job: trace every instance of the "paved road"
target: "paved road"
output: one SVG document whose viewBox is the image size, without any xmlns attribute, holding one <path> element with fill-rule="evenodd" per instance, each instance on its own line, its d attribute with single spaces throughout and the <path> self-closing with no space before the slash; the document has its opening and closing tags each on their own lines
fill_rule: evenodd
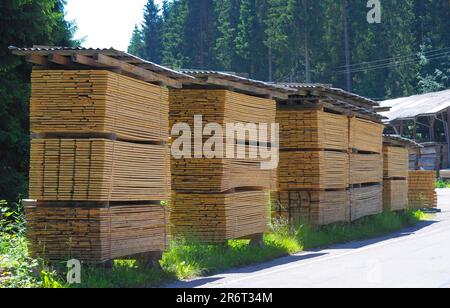
<svg viewBox="0 0 450 308">
<path fill-rule="evenodd" d="M 414 228 L 405 230 L 386 237 L 342 245 L 338 245 L 326 250 L 308 252 L 284 258 L 261 265 L 236 270 L 210 277 L 198 279 L 187 282 L 179 282 L 169 287 L 238 288 L 280 288 L 315 287 L 324 288 L 333 287 L 367 287 L 371 288 L 386 287 L 400 288 L 409 287 L 429 287 L 450 288 L 450 190 L 438 190 L 439 200 L 439 206 L 443 212 L 432 216 L 431 220 L 422 223 Z"/>
</svg>

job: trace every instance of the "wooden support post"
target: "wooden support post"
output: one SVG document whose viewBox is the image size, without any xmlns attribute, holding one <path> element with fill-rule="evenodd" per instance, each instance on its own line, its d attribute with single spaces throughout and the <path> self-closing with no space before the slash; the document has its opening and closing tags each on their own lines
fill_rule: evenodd
<svg viewBox="0 0 450 308">
<path fill-rule="evenodd" d="M 435 123 L 436 121 L 434 117 L 429 117 L 429 122 L 430 126 L 429 128 L 430 142 L 434 142 L 436 141 L 435 134 Z"/>
<path fill-rule="evenodd" d="M 250 240 L 250 245 L 253 246 L 260 247 L 264 247 L 263 234 L 261 233 L 257 234 L 255 234 L 248 237 Z"/>
<path fill-rule="evenodd" d="M 157 269 L 161 269 L 161 266 L 159 262 L 162 258 L 163 256 L 163 252 L 161 251 L 152 251 L 154 252 L 150 252 L 138 254 L 131 257 L 129 258 L 131 259 L 135 259 L 139 266 L 143 268 L 149 268 L 153 267 Z"/>
</svg>

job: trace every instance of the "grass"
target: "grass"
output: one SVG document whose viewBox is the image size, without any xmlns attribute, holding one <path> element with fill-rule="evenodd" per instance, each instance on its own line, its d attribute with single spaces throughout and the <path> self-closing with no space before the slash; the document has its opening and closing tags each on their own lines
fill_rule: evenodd
<svg viewBox="0 0 450 308">
<path fill-rule="evenodd" d="M 439 180 L 436 181 L 436 188 L 441 189 L 446 188 L 450 188 L 450 181 L 444 181 L 439 179 Z"/>
<path fill-rule="evenodd" d="M 305 225 L 290 227 L 283 221 L 275 222 L 270 233 L 265 235 L 263 247 L 251 246 L 248 241 L 229 241 L 227 245 L 205 245 L 197 243 L 189 243 L 182 240 L 173 242 L 170 249 L 165 253 L 161 262 L 162 270 L 139 268 L 134 261 L 115 261 L 114 269 L 104 269 L 97 267 L 84 267 L 82 273 L 82 284 L 75 287 L 88 288 L 102 288 L 155 287 L 177 280 L 209 275 L 230 269 L 260 263 L 308 249 L 321 248 L 334 244 L 377 237 L 417 224 L 425 216 L 419 211 L 407 211 L 402 213 L 394 213 L 388 212 L 375 216 L 365 218 L 351 225 L 338 225 L 315 229 Z M 34 260 L 28 257 L 28 252 L 22 227 L 7 227 L 18 223 L 6 223 L 3 218 L 0 230 L 0 287 L 70 288 L 64 281 L 64 277 L 48 266 L 42 260 Z"/>
</svg>

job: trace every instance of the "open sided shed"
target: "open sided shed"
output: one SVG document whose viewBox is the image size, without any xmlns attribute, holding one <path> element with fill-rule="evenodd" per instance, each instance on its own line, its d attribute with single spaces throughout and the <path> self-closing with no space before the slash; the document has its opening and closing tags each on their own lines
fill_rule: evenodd
<svg viewBox="0 0 450 308">
<path fill-rule="evenodd" d="M 414 140 L 423 145 L 420 155 L 418 167 L 429 170 L 436 170 L 445 169 L 450 166 L 449 152 L 450 138 L 449 134 L 450 128 L 450 89 L 443 91 L 384 101 L 379 104 L 381 108 L 391 109 L 380 113 L 388 118 L 387 123 L 389 124 L 388 133 L 399 135 Z"/>
</svg>

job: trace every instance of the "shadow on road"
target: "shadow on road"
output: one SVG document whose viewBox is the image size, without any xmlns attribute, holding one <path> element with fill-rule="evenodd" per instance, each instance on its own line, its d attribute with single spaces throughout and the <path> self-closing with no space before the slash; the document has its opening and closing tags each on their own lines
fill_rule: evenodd
<svg viewBox="0 0 450 308">
<path fill-rule="evenodd" d="M 439 222 L 437 221 L 423 221 L 416 225 L 416 226 L 401 230 L 391 234 L 381 237 L 373 239 L 358 241 L 348 243 L 344 244 L 340 244 L 334 245 L 327 249 L 356 249 L 375 244 L 388 240 L 405 237 L 412 235 L 416 232 L 428 227 Z"/>
<path fill-rule="evenodd" d="M 223 275 L 230 274 L 249 274 L 263 270 L 273 268 L 278 266 L 296 262 L 303 261 L 324 256 L 328 253 L 305 253 L 307 254 L 289 256 L 285 257 L 258 265 L 256 265 L 244 268 L 233 269 L 221 274 Z M 168 288 L 195 288 L 203 286 L 220 280 L 226 277 L 214 276 L 216 277 L 209 277 L 201 278 L 191 281 L 180 281 L 165 287 Z"/>
</svg>

